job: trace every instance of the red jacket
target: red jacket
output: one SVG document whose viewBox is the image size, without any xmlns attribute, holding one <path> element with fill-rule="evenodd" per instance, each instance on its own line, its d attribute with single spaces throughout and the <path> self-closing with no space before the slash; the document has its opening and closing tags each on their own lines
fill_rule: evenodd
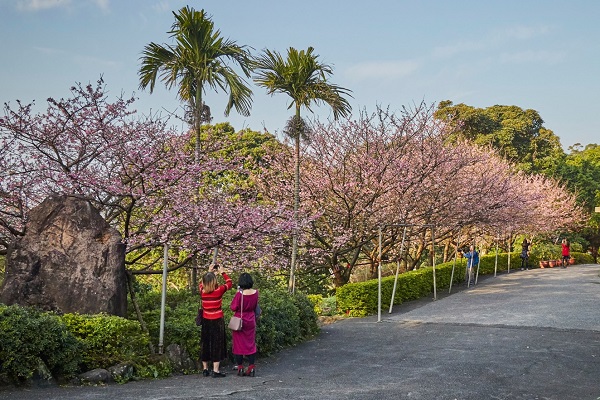
<svg viewBox="0 0 600 400">
<path fill-rule="evenodd" d="M 562 256 L 570 256 L 570 246 L 567 244 L 561 244 L 562 248 Z"/>
<path fill-rule="evenodd" d="M 203 313 L 203 318 L 213 320 L 225 317 L 222 310 L 222 297 L 226 291 L 232 288 L 232 280 L 224 271 L 222 274 L 226 284 L 221 285 L 212 292 L 208 293 L 203 292 L 203 288 L 202 283 L 199 284 L 199 288 L 201 296 Z"/>
</svg>

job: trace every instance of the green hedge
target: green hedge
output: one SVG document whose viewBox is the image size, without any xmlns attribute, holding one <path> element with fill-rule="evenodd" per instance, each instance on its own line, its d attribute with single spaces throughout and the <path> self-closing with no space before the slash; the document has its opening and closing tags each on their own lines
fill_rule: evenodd
<svg viewBox="0 0 600 400">
<path fill-rule="evenodd" d="M 82 351 L 82 345 L 68 329 L 61 319 L 54 314 L 42 312 L 34 308 L 22 307 L 16 305 L 8 306 L 0 304 L 0 374 L 15 384 L 20 384 L 32 377 L 35 372 L 45 365 L 54 378 L 61 380 L 70 378 L 78 372 Z"/>
<path fill-rule="evenodd" d="M 177 344 L 187 351 L 190 356 L 194 359 L 199 355 L 199 329 L 195 324 L 195 319 L 199 305 L 198 296 L 194 296 L 187 290 L 169 290 L 166 297 L 165 314 L 165 324 L 163 342 L 164 349 L 171 344 Z M 148 329 L 150 335 L 150 339 L 157 349 L 160 331 L 160 317 L 161 293 L 156 291 L 147 291 L 138 295 L 139 306 L 142 313 L 142 317 Z M 129 307 L 128 318 L 137 322 L 137 317 L 130 302 Z"/>
<path fill-rule="evenodd" d="M 377 313 L 378 303 L 378 279 L 355 283 L 350 283 L 336 289 L 336 294 L 338 311 L 347 315 L 360 317 Z M 430 266 L 413 271 L 409 271 L 399 275 L 394 300 L 395 305 L 400 304 L 405 301 L 415 300 L 430 295 L 433 291 L 433 270 Z M 508 253 L 498 254 L 496 268 L 496 254 L 492 253 L 480 257 L 479 275 L 486 275 L 493 274 L 495 270 L 505 272 L 508 268 Z M 440 290 L 449 287 L 454 261 L 436 265 L 436 288 Z M 382 305 L 389 305 L 393 289 L 395 276 L 382 277 Z M 465 278 L 466 263 L 465 258 L 459 258 L 456 263 L 454 278 L 454 283 L 462 282 Z M 581 253 L 572 253 L 577 263 L 593 263 L 593 259 L 590 255 Z M 510 254 L 511 270 L 520 268 L 521 260 L 519 251 Z M 530 268 L 537 268 L 539 260 L 532 257 L 529 261 Z"/>
<path fill-rule="evenodd" d="M 376 313 L 378 309 L 378 279 L 355 283 L 350 283 L 336 289 L 336 294 L 338 310 L 349 316 L 357 316 L 361 317 L 370 314 Z M 405 301 L 418 299 L 431 293 L 433 289 L 433 268 L 429 267 L 403 273 L 399 275 L 393 304 L 400 304 Z M 437 288 L 448 287 L 450 280 L 453 263 L 445 263 L 436 266 L 436 276 Z M 381 282 L 382 304 L 389 304 L 392 295 L 395 276 L 383 277 Z M 464 278 L 464 272 L 458 262 L 453 282 L 458 282 Z"/>
<path fill-rule="evenodd" d="M 575 252 L 572 252 L 571 255 L 575 260 L 576 264 L 595 264 L 594 258 L 591 254 Z"/>
<path fill-rule="evenodd" d="M 149 337 L 143 333 L 138 322 L 119 317 L 100 314 L 96 315 L 66 314 L 60 318 L 72 335 L 78 339 L 82 346 L 82 362 L 80 369 L 84 371 L 100 368 L 107 368 L 122 362 L 131 362 L 135 364 L 146 364 L 147 358 L 150 354 L 149 349 Z"/>
</svg>

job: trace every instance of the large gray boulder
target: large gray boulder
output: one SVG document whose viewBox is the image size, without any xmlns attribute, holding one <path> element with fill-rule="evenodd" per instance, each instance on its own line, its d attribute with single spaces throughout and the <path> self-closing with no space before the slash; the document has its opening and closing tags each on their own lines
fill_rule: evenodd
<svg viewBox="0 0 600 400">
<path fill-rule="evenodd" d="M 125 249 L 119 233 L 106 222 L 95 208 L 88 201 L 66 196 L 50 196 L 31 212 L 24 236 L 17 240 L 9 247 L 6 262 L 6 272 L 0 299 L 2 303 L 38 306 L 43 309 L 67 313 L 73 312 L 88 314 L 106 313 L 119 316 L 125 316 L 126 312 L 127 291 L 125 265 Z"/>
</svg>

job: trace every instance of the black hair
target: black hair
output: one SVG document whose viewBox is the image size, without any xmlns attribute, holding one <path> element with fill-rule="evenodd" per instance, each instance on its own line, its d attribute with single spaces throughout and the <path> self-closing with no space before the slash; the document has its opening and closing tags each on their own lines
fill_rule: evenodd
<svg viewBox="0 0 600 400">
<path fill-rule="evenodd" d="M 253 280 L 250 274 L 248 273 L 242 273 L 239 278 L 238 283 L 239 288 L 244 289 L 249 289 L 253 287 Z"/>
</svg>

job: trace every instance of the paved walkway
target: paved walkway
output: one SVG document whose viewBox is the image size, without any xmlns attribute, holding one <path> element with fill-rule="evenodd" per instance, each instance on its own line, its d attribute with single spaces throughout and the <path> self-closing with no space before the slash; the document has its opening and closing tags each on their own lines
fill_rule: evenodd
<svg viewBox="0 0 600 400">
<path fill-rule="evenodd" d="M 438 300 L 424 299 L 398 306 L 391 315 L 385 310 L 379 324 L 376 317 L 344 320 L 324 327 L 317 338 L 258 362 L 257 376 L 253 378 L 230 376 L 221 379 L 203 378 L 197 375 L 98 387 L 79 387 L 0 391 L 0 399 L 61 400 L 122 399 L 143 400 L 240 399 L 359 399 L 462 400 L 501 399 L 512 400 L 555 399 L 598 400 L 600 396 L 600 265 L 585 265 L 572 267 L 513 272 L 483 279 L 472 289 L 460 287 L 452 295 L 438 291 Z"/>
</svg>

